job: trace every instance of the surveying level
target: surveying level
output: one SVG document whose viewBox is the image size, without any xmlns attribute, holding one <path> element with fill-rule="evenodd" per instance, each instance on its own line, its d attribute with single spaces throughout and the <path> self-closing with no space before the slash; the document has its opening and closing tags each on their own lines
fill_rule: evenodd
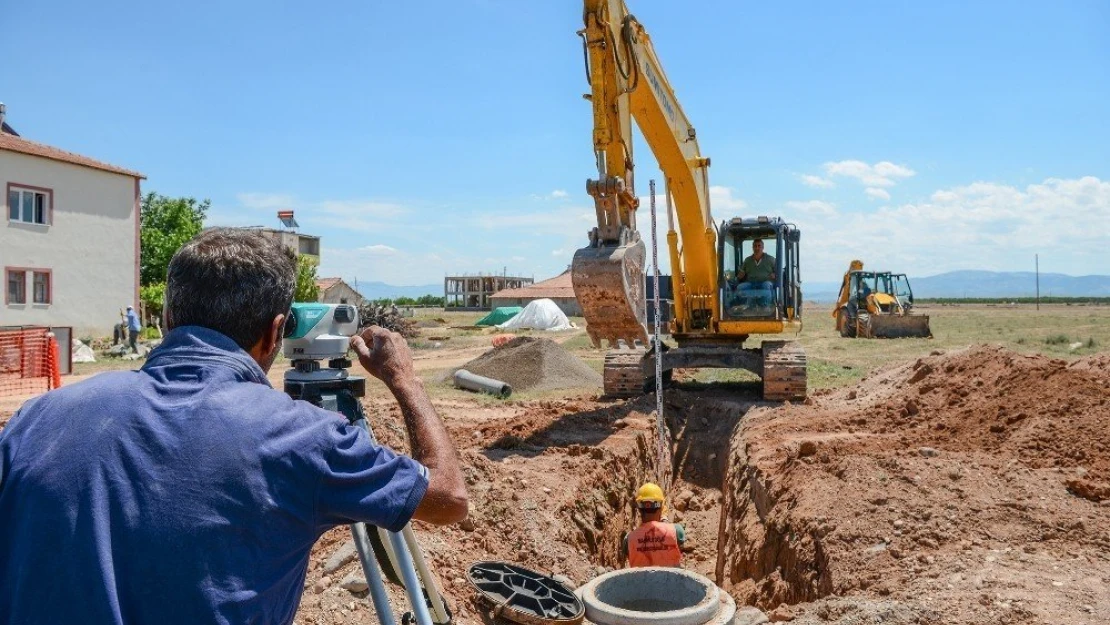
<svg viewBox="0 0 1110 625">
<path fill-rule="evenodd" d="M 285 373 L 284 391 L 294 399 L 300 399 L 343 415 L 351 424 L 363 428 L 376 443 L 359 398 L 365 395 L 365 377 L 351 376 L 347 370 L 353 364 L 346 358 L 350 337 L 357 333 L 359 322 L 357 309 L 349 304 L 293 304 L 285 328 L 282 351 L 292 362 L 292 368 Z M 402 615 L 402 625 L 450 625 L 452 617 L 428 567 L 411 526 L 407 524 L 399 534 L 361 523 L 349 525 L 379 622 L 383 625 L 397 625 L 385 589 L 383 575 L 393 583 L 404 587 L 413 610 Z M 319 360 L 328 360 L 327 368 L 321 368 Z"/>
</svg>

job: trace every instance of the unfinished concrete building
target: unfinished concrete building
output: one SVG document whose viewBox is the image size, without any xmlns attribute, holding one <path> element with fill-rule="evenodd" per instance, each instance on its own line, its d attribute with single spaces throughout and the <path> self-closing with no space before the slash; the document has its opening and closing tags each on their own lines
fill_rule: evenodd
<svg viewBox="0 0 1110 625">
<path fill-rule="evenodd" d="M 527 277 L 487 274 L 448 276 L 444 278 L 444 287 L 445 307 L 457 310 L 491 310 L 491 296 L 499 291 L 524 287 L 533 284 L 534 278 Z"/>
</svg>

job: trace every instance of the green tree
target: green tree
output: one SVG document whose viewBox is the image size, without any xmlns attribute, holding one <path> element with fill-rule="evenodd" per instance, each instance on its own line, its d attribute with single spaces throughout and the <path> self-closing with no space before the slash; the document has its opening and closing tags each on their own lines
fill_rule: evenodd
<svg viewBox="0 0 1110 625">
<path fill-rule="evenodd" d="M 319 262 L 318 258 L 307 254 L 303 254 L 298 257 L 298 264 L 294 295 L 294 302 L 313 302 L 317 301 L 319 294 L 319 289 L 317 285 L 317 269 Z"/>
<path fill-rule="evenodd" d="M 140 291 L 140 300 L 143 305 L 145 312 L 149 315 L 155 315 L 161 317 L 164 303 L 166 285 L 165 281 L 152 284 L 141 286 Z"/>
<path fill-rule="evenodd" d="M 142 198 L 140 215 L 141 227 L 140 283 L 145 286 L 165 282 L 169 263 L 173 255 L 188 241 L 201 231 L 210 203 L 207 199 L 199 202 L 193 197 L 171 198 L 152 192 Z"/>
</svg>

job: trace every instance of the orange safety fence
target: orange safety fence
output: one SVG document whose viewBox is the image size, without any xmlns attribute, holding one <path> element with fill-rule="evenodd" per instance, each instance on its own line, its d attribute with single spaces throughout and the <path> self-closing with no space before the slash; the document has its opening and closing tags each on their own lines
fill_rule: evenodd
<svg viewBox="0 0 1110 625">
<path fill-rule="evenodd" d="M 61 385 L 58 346 L 48 328 L 40 327 L 22 328 L 0 330 L 0 397 L 27 396 L 45 392 Z"/>
</svg>

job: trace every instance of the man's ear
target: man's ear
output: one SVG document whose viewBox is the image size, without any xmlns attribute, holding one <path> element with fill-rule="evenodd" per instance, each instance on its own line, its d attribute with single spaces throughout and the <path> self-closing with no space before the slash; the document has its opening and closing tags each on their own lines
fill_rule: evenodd
<svg viewBox="0 0 1110 625">
<path fill-rule="evenodd" d="M 264 346 L 264 352 L 268 353 L 274 349 L 276 345 L 279 345 L 283 338 L 286 314 L 279 314 L 272 321 L 270 330 L 267 334 L 268 340 Z"/>
</svg>

